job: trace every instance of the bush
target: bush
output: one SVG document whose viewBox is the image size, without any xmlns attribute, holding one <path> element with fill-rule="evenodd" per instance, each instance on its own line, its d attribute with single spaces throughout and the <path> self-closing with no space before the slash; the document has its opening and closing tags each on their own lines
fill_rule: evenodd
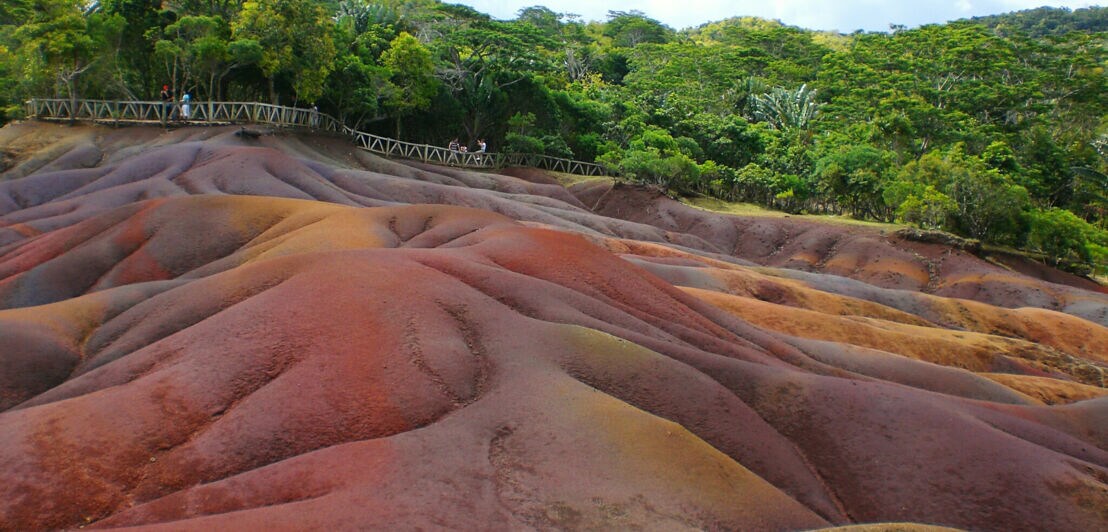
<svg viewBox="0 0 1108 532">
<path fill-rule="evenodd" d="M 513 132 L 508 132 L 505 137 L 505 142 L 503 151 L 507 153 L 542 154 L 545 150 L 545 146 L 542 140 L 538 138 Z"/>
<path fill-rule="evenodd" d="M 958 208 L 958 203 L 929 185 L 925 187 L 918 196 L 914 193 L 908 195 L 906 199 L 899 205 L 896 211 L 897 219 L 902 222 L 911 224 L 924 229 L 940 229 L 948 226 L 948 221 Z"/>
<path fill-rule="evenodd" d="M 639 135 L 631 140 L 627 150 L 614 147 L 597 159 L 610 168 L 616 169 L 626 177 L 648 184 L 661 185 L 664 189 L 685 192 L 696 190 L 700 185 L 700 165 L 681 148 L 691 142 L 686 138 L 675 139 L 666 131 L 650 125 Z"/>
<path fill-rule="evenodd" d="M 1030 250 L 1042 253 L 1048 256 L 1055 265 L 1068 262 L 1086 264 L 1101 273 L 1108 267 L 1108 232 L 1099 229 L 1065 209 L 1052 208 L 1047 210 L 1032 210 L 1027 215 L 1029 228 L 1027 238 L 1027 245 Z"/>
<path fill-rule="evenodd" d="M 567 142 L 561 136 L 553 134 L 544 134 L 539 140 L 543 147 L 542 152 L 536 152 L 551 156 L 565 158 L 574 158 L 574 154 Z"/>
</svg>

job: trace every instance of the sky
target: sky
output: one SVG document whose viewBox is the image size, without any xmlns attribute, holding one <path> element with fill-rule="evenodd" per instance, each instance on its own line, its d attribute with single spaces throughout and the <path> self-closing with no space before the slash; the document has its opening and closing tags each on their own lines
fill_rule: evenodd
<svg viewBox="0 0 1108 532">
<path fill-rule="evenodd" d="M 859 29 L 867 31 L 887 31 L 890 24 L 904 25 L 910 28 L 929 23 L 940 23 L 961 18 L 1002 13 L 1044 6 L 1076 8 L 1103 5 L 1104 1 L 999 0 L 607 0 L 444 0 L 470 6 L 497 19 L 513 19 L 521 7 L 543 5 L 555 12 L 579 14 L 585 20 L 606 20 L 608 10 L 623 11 L 638 10 L 676 30 L 737 16 L 753 16 L 779 20 L 788 25 L 817 30 L 837 30 L 843 33 L 850 33 Z"/>
</svg>

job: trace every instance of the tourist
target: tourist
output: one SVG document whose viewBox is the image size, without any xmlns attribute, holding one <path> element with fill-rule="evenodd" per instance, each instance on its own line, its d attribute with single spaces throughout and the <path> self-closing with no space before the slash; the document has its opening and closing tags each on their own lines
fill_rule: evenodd
<svg viewBox="0 0 1108 532">
<path fill-rule="evenodd" d="M 191 97 L 189 93 L 185 92 L 182 98 L 181 113 L 181 119 L 187 121 L 190 117 L 190 103 Z"/>
<path fill-rule="evenodd" d="M 483 139 L 479 139 L 477 142 L 478 146 L 476 153 L 481 154 L 485 153 L 487 145 Z M 482 156 L 478 155 L 474 157 L 474 162 L 478 164 L 482 164 Z"/>
<path fill-rule="evenodd" d="M 163 124 L 170 118 L 170 111 L 173 100 L 173 91 L 169 89 L 169 85 L 163 85 L 160 95 L 162 103 L 162 110 L 161 117 Z"/>
</svg>

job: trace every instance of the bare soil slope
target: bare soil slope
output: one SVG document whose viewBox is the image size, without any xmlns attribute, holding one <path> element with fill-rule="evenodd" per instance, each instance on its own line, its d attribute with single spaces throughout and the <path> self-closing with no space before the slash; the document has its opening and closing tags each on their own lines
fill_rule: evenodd
<svg viewBox="0 0 1108 532">
<path fill-rule="evenodd" d="M 568 189 L 534 169 L 487 174 L 385 160 L 355 150 L 340 139 L 279 134 L 243 141 L 229 129 L 110 129 L 22 124 L 0 130 L 7 168 L 0 186 L 0 528 L 331 529 L 495 528 L 805 530 L 862 523 L 898 523 L 874 529 L 1091 530 L 1108 527 L 1108 296 L 1101 287 L 1054 272 L 1030 275 L 932 244 L 900 241 L 871 228 L 709 214 L 643 189 L 594 182 Z"/>
</svg>

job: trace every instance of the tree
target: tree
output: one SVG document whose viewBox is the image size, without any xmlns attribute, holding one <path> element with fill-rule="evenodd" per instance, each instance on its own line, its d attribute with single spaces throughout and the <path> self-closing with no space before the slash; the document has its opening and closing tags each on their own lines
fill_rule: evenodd
<svg viewBox="0 0 1108 532">
<path fill-rule="evenodd" d="M 1035 37 L 1066 34 L 1072 32 L 1101 32 L 1108 31 L 1108 7 L 1094 7 L 1072 10 L 1065 8 L 1040 7 L 1038 8 L 991 16 L 973 17 L 970 21 L 996 30 L 1013 31 L 1024 31 Z"/>
<path fill-rule="evenodd" d="M 548 37 L 558 37 L 562 26 L 561 19 L 563 15 L 555 12 L 544 6 L 532 6 L 518 9 L 516 21 L 522 23 L 530 24 L 540 30 Z"/>
<path fill-rule="evenodd" d="M 33 13 L 31 20 L 19 27 L 14 33 L 14 39 L 19 43 L 18 54 L 26 72 L 34 72 L 28 81 L 38 88 L 62 87 L 70 100 L 74 102 L 78 99 L 79 82 L 82 75 L 100 61 L 108 61 L 112 57 L 110 50 L 117 42 L 124 23 L 122 17 L 84 10 L 84 3 L 76 0 L 44 0 Z"/>
<path fill-rule="evenodd" d="M 822 190 L 830 195 L 841 205 L 847 208 L 855 216 L 861 218 L 875 218 L 887 221 L 892 213 L 885 205 L 883 195 L 895 155 L 868 145 L 845 145 L 837 147 L 815 163 L 814 173 Z"/>
<path fill-rule="evenodd" d="M 742 55 L 734 50 L 710 47 L 688 42 L 676 42 L 663 45 L 642 45 L 628 52 L 630 71 L 623 79 L 628 95 L 633 95 L 636 105 L 666 121 L 662 126 L 669 127 L 695 113 L 709 113 L 726 116 L 741 112 L 748 94 L 742 92 L 743 84 L 735 80 L 747 80 L 747 71 L 742 68 Z"/>
<path fill-rule="evenodd" d="M 531 24 L 505 23 L 489 20 L 487 16 L 479 16 L 460 6 L 443 6 L 446 17 L 439 22 L 443 37 L 432 43 L 437 57 L 436 76 L 464 112 L 462 126 L 471 140 L 484 136 L 492 129 L 491 121 L 506 120 L 507 97 L 505 89 L 524 80 L 557 69 L 541 51 L 549 50 L 553 43 Z"/>
<path fill-rule="evenodd" d="M 0 27 L 7 26 L 13 26 L 32 18 L 33 13 L 36 9 L 31 0 L 10 0 L 0 4 Z"/>
<path fill-rule="evenodd" d="M 321 5 L 309 0 L 254 0 L 245 2 L 237 20 L 232 25 L 232 35 L 237 40 L 253 40 L 262 47 L 262 55 L 259 66 L 268 83 L 268 88 L 271 103 L 279 103 L 276 82 L 278 77 L 287 76 L 298 99 L 314 101 L 322 95 L 325 80 L 332 68 L 336 52 L 330 33 L 331 22 L 327 12 Z"/>
<path fill-rule="evenodd" d="M 383 101 L 389 93 L 389 69 L 379 64 L 379 58 L 396 36 L 396 30 L 387 22 L 395 20 L 394 10 L 378 4 L 368 4 L 361 0 L 343 0 L 334 18 L 335 22 L 333 38 L 337 52 L 334 67 L 328 77 L 322 98 L 331 111 L 343 122 L 357 129 L 368 123 L 380 121 L 387 118 Z"/>
<path fill-rule="evenodd" d="M 98 4 L 101 12 L 110 15 L 118 15 L 124 19 L 125 24 L 119 36 L 119 48 L 127 52 L 119 55 L 119 67 L 113 74 L 115 79 L 114 87 L 129 99 L 153 99 L 161 85 L 158 81 L 156 71 L 157 63 L 155 59 L 153 40 L 147 37 L 162 26 L 166 16 L 172 13 L 163 12 L 159 3 L 146 0 L 100 0 Z"/>
<path fill-rule="evenodd" d="M 390 46 L 381 56 L 381 64 L 391 72 L 390 79 L 391 84 L 390 91 L 385 103 L 396 118 L 396 136 L 400 136 L 400 128 L 401 118 L 416 110 L 426 109 L 431 104 L 431 98 L 438 92 L 438 82 L 434 75 L 434 68 L 430 51 L 411 35 L 402 31 L 390 44 Z"/>
<path fill-rule="evenodd" d="M 162 30 L 162 37 L 156 41 L 154 46 L 155 54 L 164 64 L 169 84 L 181 91 L 189 90 L 196 82 L 196 75 L 203 76 L 214 54 L 221 59 L 226 54 L 225 43 L 219 46 L 222 41 L 219 37 L 220 21 L 214 17 L 198 16 L 184 16 Z M 208 77 L 214 83 L 214 72 Z M 203 56 L 208 61 L 201 61 Z"/>
<path fill-rule="evenodd" d="M 240 12 L 243 6 L 243 0 L 163 0 L 162 4 L 168 9 L 182 16 L 191 15 L 208 16 L 227 21 L 234 19 Z M 136 0 L 123 0 L 127 2 Z"/>
<path fill-rule="evenodd" d="M 15 57 L 3 43 L 5 39 L 0 33 L 0 125 L 4 124 L 12 117 L 18 115 L 18 87 L 17 66 Z"/>
<path fill-rule="evenodd" d="M 990 168 L 979 158 L 965 154 L 961 145 L 956 145 L 945 152 L 932 152 L 904 167 L 898 175 L 897 180 L 911 184 L 930 185 L 956 202 L 957 207 L 953 217 L 955 230 L 984 241 L 1015 244 L 1022 232 L 1021 213 L 1030 204 L 1027 191 L 996 170 Z"/>
<path fill-rule="evenodd" d="M 385 27 L 394 25 L 400 20 L 394 8 L 380 3 L 371 3 L 366 0 L 343 0 L 338 3 L 334 19 L 338 24 L 346 24 L 353 35 L 360 35 L 372 31 L 373 26 Z"/>
<path fill-rule="evenodd" d="M 535 118 L 534 113 L 515 113 L 508 121 L 509 130 L 506 135 L 503 151 L 507 153 L 517 153 L 528 154 L 544 152 L 545 146 L 541 139 L 533 135 Z"/>
<path fill-rule="evenodd" d="M 751 17 L 738 17 L 704 25 L 687 33 L 692 41 L 715 48 L 722 48 L 736 53 L 741 59 L 736 64 L 747 71 L 749 75 L 764 79 L 774 85 L 795 85 L 812 82 L 822 66 L 822 59 L 831 50 L 817 42 L 813 33 L 799 28 L 785 26 L 779 22 Z"/>
<path fill-rule="evenodd" d="M 646 16 L 642 12 L 633 10 L 629 12 L 617 11 L 609 11 L 607 23 L 604 30 L 604 35 L 611 38 L 614 46 L 631 48 L 646 43 L 664 44 L 673 38 L 673 30 L 659 22 Z"/>
<path fill-rule="evenodd" d="M 935 230 L 949 227 L 948 221 L 957 210 L 958 206 L 955 201 L 943 193 L 936 190 L 934 186 L 926 185 L 918 195 L 911 193 L 899 205 L 896 210 L 896 219 L 902 222 L 913 224 L 924 229 Z"/>
<path fill-rule="evenodd" d="M 1108 229 L 1108 136 L 1103 134 L 1089 144 L 1095 149 L 1099 159 L 1099 165 L 1092 163 L 1088 165 L 1073 167 L 1075 196 L 1080 202 L 1081 214 L 1092 223 L 1099 223 L 1102 228 Z"/>
<path fill-rule="evenodd" d="M 1027 244 L 1031 250 L 1043 253 L 1052 259 L 1055 264 L 1066 261 L 1082 263 L 1101 271 L 1108 267 L 1108 232 L 1099 229 L 1066 210 L 1055 208 L 1044 210 L 1035 209 L 1028 213 L 1029 225 Z"/>
<path fill-rule="evenodd" d="M 214 100 L 223 100 L 223 80 L 235 70 L 260 64 L 263 54 L 262 46 L 254 39 L 241 39 L 229 41 L 217 36 L 208 36 L 197 40 L 192 44 L 193 49 L 192 53 L 197 63 L 195 68 L 198 75 L 207 77 L 207 98 Z"/>
</svg>

